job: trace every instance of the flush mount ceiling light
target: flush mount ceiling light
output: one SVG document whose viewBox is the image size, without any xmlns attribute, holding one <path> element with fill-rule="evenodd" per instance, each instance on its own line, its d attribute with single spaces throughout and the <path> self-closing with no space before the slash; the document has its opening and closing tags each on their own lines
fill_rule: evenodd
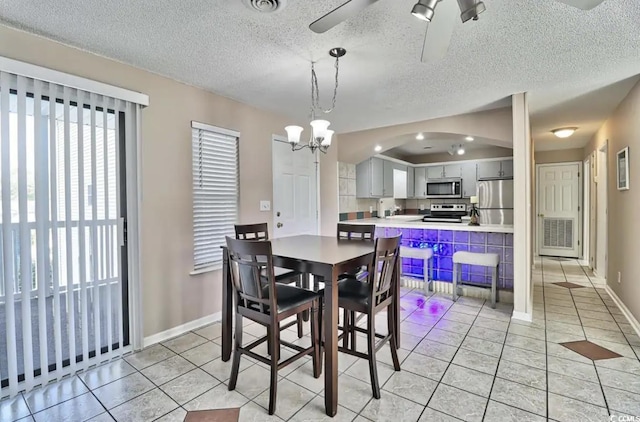
<svg viewBox="0 0 640 422">
<path fill-rule="evenodd" d="M 330 113 L 335 108 L 338 84 L 339 66 L 339 58 L 343 57 L 346 53 L 345 48 L 334 48 L 329 51 L 330 56 L 335 57 L 335 84 L 331 108 L 327 109 L 321 108 L 319 102 L 319 91 L 316 72 L 315 73 L 314 63 L 311 64 L 311 120 L 310 124 L 311 128 L 310 138 L 307 144 L 300 146 L 300 141 L 301 135 L 304 129 L 300 126 L 292 125 L 284 127 L 288 136 L 288 140 L 292 147 L 293 152 L 305 148 L 309 148 L 313 154 L 317 150 L 326 153 L 331 144 L 332 138 L 334 131 L 328 129 L 330 122 L 326 120 L 316 119 L 316 112 L 320 111 L 325 114 Z"/>
<path fill-rule="evenodd" d="M 418 135 L 417 133 L 416 140 L 417 140 L 421 141 L 425 139 L 424 135 L 422 134 L 424 133 L 419 133 Z"/>
<path fill-rule="evenodd" d="M 411 11 L 412 15 L 421 20 L 425 21 L 430 22 L 433 17 L 435 11 L 435 7 L 439 0 L 419 0 L 413 7 Z"/>
<path fill-rule="evenodd" d="M 576 127 L 567 127 L 565 128 L 561 128 L 555 129 L 551 131 L 556 137 L 561 138 L 567 138 L 573 135 L 578 128 Z"/>
<path fill-rule="evenodd" d="M 373 149 L 377 152 L 380 152 L 382 149 L 382 147 L 378 145 Z"/>
<path fill-rule="evenodd" d="M 474 137 L 470 136 L 468 136 L 464 139 L 468 142 L 473 142 L 475 140 Z"/>
</svg>

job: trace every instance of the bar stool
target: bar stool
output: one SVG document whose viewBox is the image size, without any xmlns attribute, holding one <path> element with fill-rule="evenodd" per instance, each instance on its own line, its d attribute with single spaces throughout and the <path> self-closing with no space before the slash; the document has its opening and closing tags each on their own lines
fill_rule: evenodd
<svg viewBox="0 0 640 422">
<path fill-rule="evenodd" d="M 424 267 L 423 275 L 424 281 L 424 290 L 426 295 L 432 290 L 433 276 L 433 250 L 430 248 L 415 248 L 404 246 L 400 246 L 400 257 L 405 258 L 422 259 Z"/>
<path fill-rule="evenodd" d="M 453 287 L 452 298 L 455 302 L 457 299 L 457 289 L 459 284 L 481 285 L 477 283 L 463 282 L 461 280 L 461 265 L 463 264 L 480 266 L 493 268 L 492 272 L 491 293 L 491 298 L 492 308 L 495 308 L 498 299 L 497 294 L 498 266 L 499 268 L 500 258 L 498 254 L 488 253 L 476 253 L 460 251 L 453 254 Z"/>
</svg>

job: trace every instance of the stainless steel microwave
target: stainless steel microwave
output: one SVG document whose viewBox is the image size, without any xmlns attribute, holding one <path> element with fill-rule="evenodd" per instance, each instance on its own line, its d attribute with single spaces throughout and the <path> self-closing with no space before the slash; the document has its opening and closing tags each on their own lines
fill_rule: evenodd
<svg viewBox="0 0 640 422">
<path fill-rule="evenodd" d="M 459 178 L 450 178 L 448 179 L 431 179 L 426 182 L 426 198 L 431 199 L 458 198 L 462 198 L 462 180 Z"/>
</svg>

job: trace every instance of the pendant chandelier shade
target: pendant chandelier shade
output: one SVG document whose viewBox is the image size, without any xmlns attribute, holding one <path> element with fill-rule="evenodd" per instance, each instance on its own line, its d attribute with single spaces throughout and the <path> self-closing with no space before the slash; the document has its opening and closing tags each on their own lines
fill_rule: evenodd
<svg viewBox="0 0 640 422">
<path fill-rule="evenodd" d="M 300 142 L 304 128 L 296 125 L 291 125 L 284 127 L 287 133 L 288 141 L 292 145 L 292 150 L 296 151 L 305 148 L 309 148 L 313 154 L 317 150 L 326 153 L 331 144 L 334 131 L 329 129 L 330 121 L 323 119 L 316 119 L 316 113 L 319 111 L 325 114 L 331 113 L 335 107 L 338 86 L 339 64 L 339 58 L 346 54 L 346 50 L 342 48 L 334 48 L 329 51 L 330 56 L 335 57 L 335 83 L 332 101 L 331 108 L 327 109 L 320 108 L 319 91 L 316 72 L 313 61 L 311 67 L 311 120 L 310 124 L 311 128 L 309 140 L 307 144 L 301 144 Z"/>
</svg>

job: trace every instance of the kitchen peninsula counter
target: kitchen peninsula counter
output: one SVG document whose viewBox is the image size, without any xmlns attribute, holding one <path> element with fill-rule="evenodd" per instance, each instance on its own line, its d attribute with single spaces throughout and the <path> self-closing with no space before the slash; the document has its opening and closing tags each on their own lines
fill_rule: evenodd
<svg viewBox="0 0 640 422">
<path fill-rule="evenodd" d="M 392 228 L 420 229 L 443 230 L 489 233 L 514 233 L 513 225 L 491 225 L 469 226 L 467 222 L 457 223 L 423 222 L 421 215 L 417 215 L 413 221 L 412 216 L 399 216 L 403 218 L 373 218 L 343 221 L 344 223 L 355 224 L 372 224 L 377 227 Z"/>
</svg>

